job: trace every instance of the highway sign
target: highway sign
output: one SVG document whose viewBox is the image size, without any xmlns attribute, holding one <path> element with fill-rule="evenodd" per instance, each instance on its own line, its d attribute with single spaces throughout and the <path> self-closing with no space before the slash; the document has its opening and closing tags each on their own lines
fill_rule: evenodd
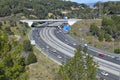
<svg viewBox="0 0 120 80">
<path fill-rule="evenodd" d="M 70 30 L 70 26 L 69 25 L 65 25 L 63 28 L 64 31 L 69 31 Z"/>
</svg>

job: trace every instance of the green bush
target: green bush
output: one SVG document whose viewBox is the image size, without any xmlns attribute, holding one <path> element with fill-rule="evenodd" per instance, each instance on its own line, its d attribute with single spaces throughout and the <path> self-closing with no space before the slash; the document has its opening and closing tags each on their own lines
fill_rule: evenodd
<svg viewBox="0 0 120 80">
<path fill-rule="evenodd" d="M 26 60 L 26 65 L 30 65 L 29 64 L 37 62 L 37 58 L 36 57 L 33 53 L 29 53 L 29 54 Z"/>
<path fill-rule="evenodd" d="M 114 53 L 119 54 L 120 54 L 120 48 L 116 48 L 115 50 L 114 48 Z"/>
<path fill-rule="evenodd" d="M 104 38 L 106 39 L 104 40 L 110 42 L 111 40 L 111 38 L 109 34 L 105 34 Z"/>
<path fill-rule="evenodd" d="M 25 40 L 23 43 L 23 50 L 27 52 L 29 51 L 29 52 L 33 51 L 32 46 L 33 45 L 31 45 L 29 40 Z"/>
<path fill-rule="evenodd" d="M 0 29 L 2 29 L 2 22 L 0 22 Z"/>
</svg>

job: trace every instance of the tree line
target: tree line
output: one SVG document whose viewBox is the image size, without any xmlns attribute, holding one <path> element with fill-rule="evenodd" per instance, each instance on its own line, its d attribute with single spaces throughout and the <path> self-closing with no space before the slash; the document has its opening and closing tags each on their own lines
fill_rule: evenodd
<svg viewBox="0 0 120 80">
<path fill-rule="evenodd" d="M 110 42 L 114 40 L 115 41 L 120 41 L 120 16 L 114 15 L 110 16 L 112 17 L 103 17 L 102 22 L 102 23 L 101 27 L 96 26 L 96 24 L 91 24 L 90 29 L 90 31 L 93 36 L 97 36 L 99 41 L 105 41 Z M 120 48 L 117 48 L 117 50 L 115 50 L 116 53 L 120 53 Z"/>
<path fill-rule="evenodd" d="M 20 13 L 27 18 L 31 18 L 29 19 L 36 18 L 29 15 L 33 15 L 38 16 L 36 17 L 42 19 L 49 18 L 63 18 L 63 16 L 67 16 L 71 18 L 93 18 L 94 15 L 91 8 L 90 8 L 86 5 L 85 4 L 81 4 L 73 2 L 60 0 L 0 0 L 0 9 L 1 9 L 0 13 L 0 17 L 10 16 L 14 15 L 14 16 Z M 71 7 L 76 8 L 78 8 L 78 10 L 74 9 L 76 10 L 72 10 Z M 62 13 L 64 10 L 66 13 L 67 14 Z M 53 15 L 49 16 L 49 14 L 50 13 Z"/>
<path fill-rule="evenodd" d="M 100 15 L 105 15 L 103 14 L 107 15 L 120 14 L 120 8 L 119 8 L 120 6 L 120 2 L 118 1 L 110 1 L 106 2 L 98 2 L 94 4 L 94 7 L 96 7 L 95 11 L 98 15 L 102 14 Z"/>
</svg>

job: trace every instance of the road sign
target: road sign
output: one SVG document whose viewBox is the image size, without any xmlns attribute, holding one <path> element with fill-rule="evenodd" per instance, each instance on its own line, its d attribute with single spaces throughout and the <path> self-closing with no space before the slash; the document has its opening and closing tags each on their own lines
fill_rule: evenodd
<svg viewBox="0 0 120 80">
<path fill-rule="evenodd" d="M 63 28 L 64 31 L 69 31 L 70 30 L 70 26 L 69 25 L 65 25 Z"/>
</svg>

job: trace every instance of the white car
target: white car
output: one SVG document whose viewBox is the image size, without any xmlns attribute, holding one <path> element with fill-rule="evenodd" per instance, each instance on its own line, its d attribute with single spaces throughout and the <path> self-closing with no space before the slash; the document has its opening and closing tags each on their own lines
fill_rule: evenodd
<svg viewBox="0 0 120 80">
<path fill-rule="evenodd" d="M 46 46 L 47 50 L 49 47 L 50 46 Z"/>
<path fill-rule="evenodd" d="M 108 76 L 109 74 L 107 72 L 103 71 L 100 73 L 105 76 Z"/>
<path fill-rule="evenodd" d="M 56 57 L 61 58 L 63 58 L 59 55 Z"/>
<path fill-rule="evenodd" d="M 51 51 L 56 52 L 58 52 L 54 49 Z"/>
<path fill-rule="evenodd" d="M 84 46 L 89 46 L 86 44 L 84 44 Z"/>
<path fill-rule="evenodd" d="M 76 43 L 73 43 L 73 45 L 76 45 Z"/>
</svg>

